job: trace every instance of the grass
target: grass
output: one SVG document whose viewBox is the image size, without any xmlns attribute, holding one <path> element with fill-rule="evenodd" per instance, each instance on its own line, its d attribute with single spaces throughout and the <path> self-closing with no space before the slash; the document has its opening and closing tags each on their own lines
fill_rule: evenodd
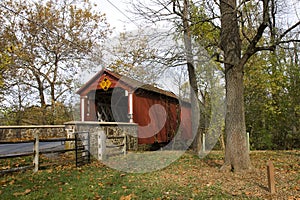
<svg viewBox="0 0 300 200">
<path fill-rule="evenodd" d="M 252 161 L 257 170 L 244 174 L 226 173 L 219 171 L 219 167 L 222 163 L 223 155 L 221 152 L 213 152 L 204 159 L 200 159 L 196 156 L 190 153 L 186 153 L 173 163 L 167 167 L 161 170 L 147 173 L 126 173 L 112 169 L 100 163 L 95 161 L 88 165 L 78 168 L 72 165 L 51 167 L 34 174 L 30 171 L 28 171 L 6 175 L 0 178 L 0 191 L 1 199 L 120 199 L 124 200 L 137 199 L 248 199 L 264 199 L 273 198 L 280 199 L 286 197 L 300 198 L 298 187 L 300 167 L 299 152 L 295 151 L 288 154 L 281 152 L 255 152 L 251 154 Z M 270 195 L 266 189 L 267 183 L 265 173 L 265 166 L 260 163 L 266 163 L 270 158 L 274 160 L 275 167 L 277 172 L 277 189 L 281 189 L 285 192 L 278 192 L 275 196 Z M 293 168 L 289 168 L 292 164 Z"/>
</svg>

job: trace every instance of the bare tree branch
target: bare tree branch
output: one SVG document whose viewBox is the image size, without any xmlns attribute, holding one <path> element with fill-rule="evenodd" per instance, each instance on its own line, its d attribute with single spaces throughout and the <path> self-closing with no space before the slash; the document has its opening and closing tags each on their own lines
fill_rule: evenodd
<svg viewBox="0 0 300 200">
<path fill-rule="evenodd" d="M 300 21 L 297 22 L 293 25 L 287 29 L 281 34 L 280 35 L 278 38 L 277 42 L 279 42 L 289 33 L 296 28 L 300 26 Z"/>
</svg>

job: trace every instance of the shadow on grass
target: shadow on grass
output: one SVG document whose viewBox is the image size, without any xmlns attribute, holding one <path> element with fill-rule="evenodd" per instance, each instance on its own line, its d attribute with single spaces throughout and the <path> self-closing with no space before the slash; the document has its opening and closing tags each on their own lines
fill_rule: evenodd
<svg viewBox="0 0 300 200">
<path fill-rule="evenodd" d="M 216 161 L 219 161 L 217 160 L 204 160 L 205 163 L 210 167 L 217 168 L 221 168 L 223 164 L 222 164 Z"/>
<path fill-rule="evenodd" d="M 269 188 L 259 183 L 256 183 L 257 186 L 266 191 L 269 192 Z"/>
<path fill-rule="evenodd" d="M 217 168 L 221 168 L 223 166 L 224 160 L 223 156 L 210 155 L 210 154 L 206 156 L 203 160 L 203 162 L 207 164 L 210 167 Z"/>
</svg>

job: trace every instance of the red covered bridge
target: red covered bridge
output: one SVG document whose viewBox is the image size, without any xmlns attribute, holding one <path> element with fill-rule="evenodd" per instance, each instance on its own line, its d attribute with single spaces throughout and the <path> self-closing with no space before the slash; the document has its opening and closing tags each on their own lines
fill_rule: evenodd
<svg viewBox="0 0 300 200">
<path fill-rule="evenodd" d="M 94 121 L 117 122 L 130 122 L 138 124 L 138 143 L 141 144 L 166 143 L 172 140 L 172 139 L 177 132 L 181 134 L 181 139 L 186 140 L 192 139 L 191 126 L 191 112 L 190 103 L 179 101 L 175 94 L 158 88 L 151 85 L 145 84 L 135 80 L 110 71 L 106 69 L 99 71 L 99 72 L 76 92 L 80 95 L 81 119 L 83 121 Z"/>
</svg>

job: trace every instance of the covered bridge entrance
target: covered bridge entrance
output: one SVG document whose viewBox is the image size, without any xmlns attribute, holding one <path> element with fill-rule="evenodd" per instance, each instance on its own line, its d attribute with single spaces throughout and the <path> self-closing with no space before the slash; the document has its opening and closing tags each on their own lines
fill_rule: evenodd
<svg viewBox="0 0 300 200">
<path fill-rule="evenodd" d="M 181 133 L 181 139 L 187 140 L 192 139 L 191 120 L 191 111 L 190 104 L 186 102 L 180 102 L 174 93 L 160 89 L 151 85 L 145 84 L 135 80 L 110 71 L 106 69 L 100 71 L 76 92 L 80 95 L 81 121 L 123 122 L 129 122 L 138 124 L 138 143 L 141 144 L 165 143 L 170 142 L 176 133 Z"/>
</svg>

